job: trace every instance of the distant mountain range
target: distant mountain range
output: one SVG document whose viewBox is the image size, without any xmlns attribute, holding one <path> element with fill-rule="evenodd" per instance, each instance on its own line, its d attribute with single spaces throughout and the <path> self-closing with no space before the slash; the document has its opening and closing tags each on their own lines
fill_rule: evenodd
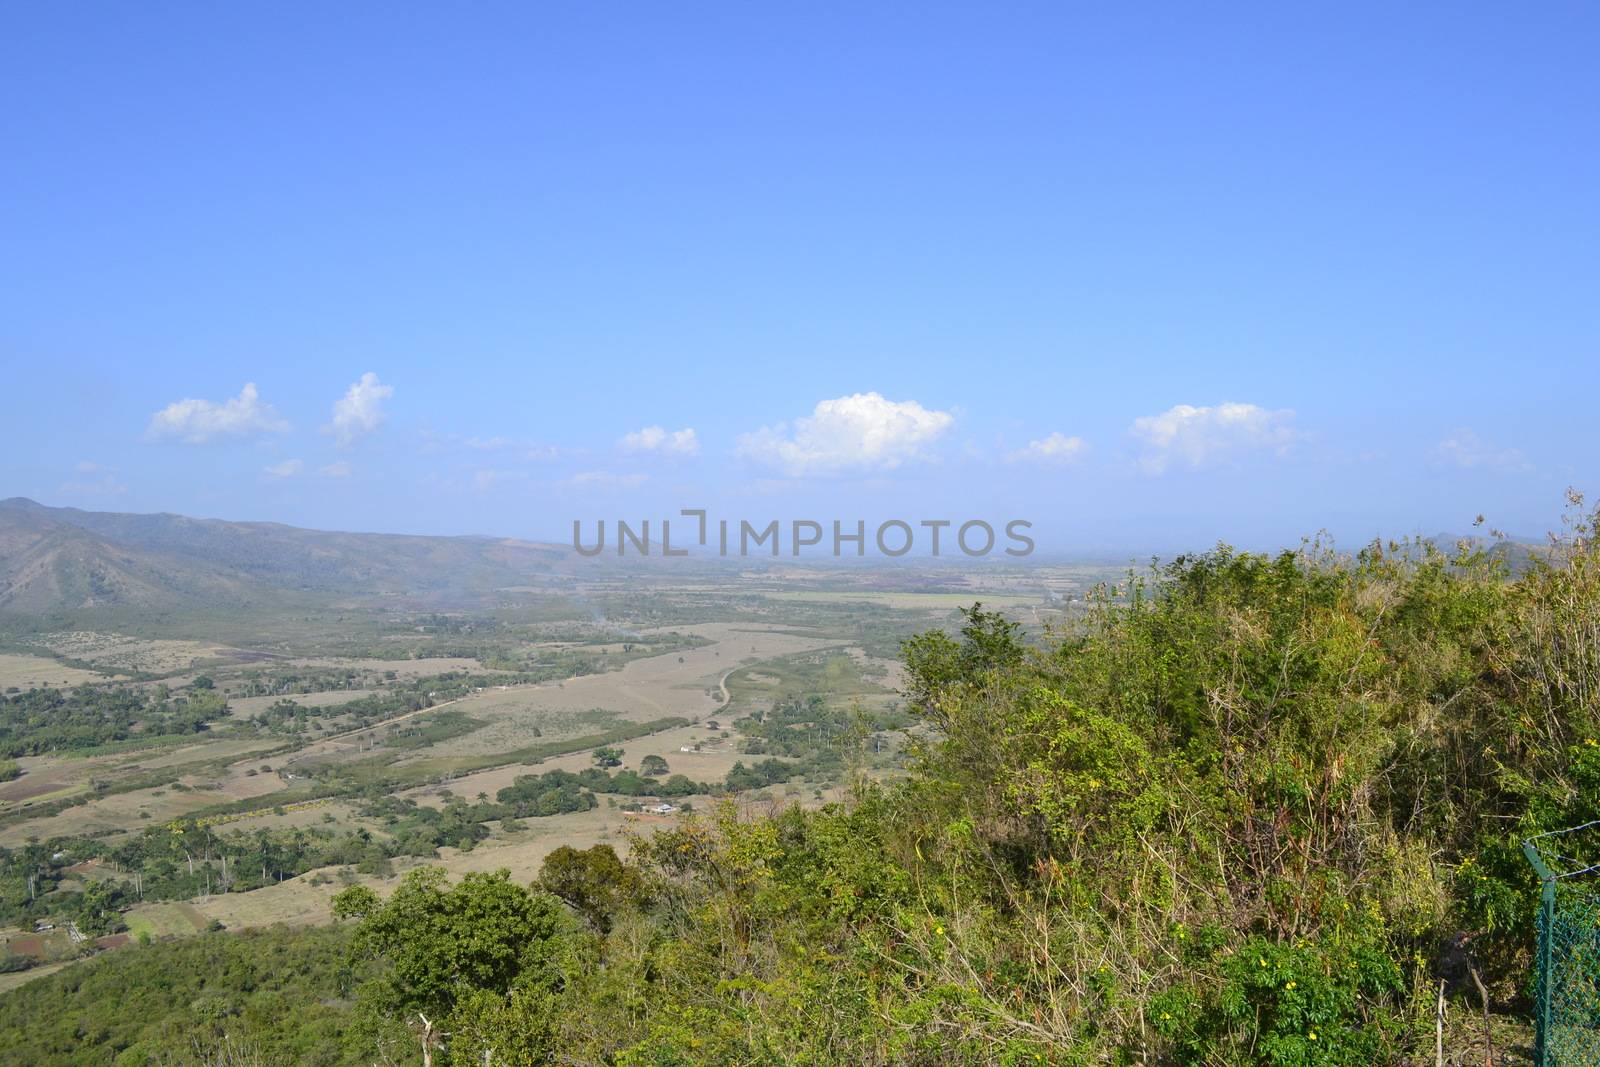
<svg viewBox="0 0 1600 1067">
<path fill-rule="evenodd" d="M 427 536 L 319 531 L 272 523 L 196 519 L 174 514 L 133 514 L 50 507 L 25 498 L 0 499 L 0 618 L 48 617 L 59 623 L 101 612 L 157 612 L 241 609 L 384 600 L 433 607 L 479 604 L 508 589 L 556 584 L 581 572 L 593 576 L 595 566 L 655 569 L 661 558 L 591 559 L 578 556 L 570 546 L 482 536 Z M 1536 544 L 1466 538 L 1518 571 L 1545 550 Z M 1418 539 L 1451 554 L 1462 537 L 1443 533 Z"/>
<path fill-rule="evenodd" d="M 444 537 L 314 531 L 280 524 L 197 519 L 171 514 L 130 514 L 51 507 L 23 498 L 0 499 L 0 614 L 24 615 L 74 613 L 104 608 L 175 609 L 283 603 L 311 596 L 404 596 L 427 600 L 454 593 L 484 593 L 559 573 L 576 557 L 570 547 L 489 537 Z"/>
</svg>

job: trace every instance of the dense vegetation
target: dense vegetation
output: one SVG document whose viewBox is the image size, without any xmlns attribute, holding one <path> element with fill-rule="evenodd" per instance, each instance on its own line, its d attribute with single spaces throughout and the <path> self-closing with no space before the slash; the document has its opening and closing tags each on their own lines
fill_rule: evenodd
<svg viewBox="0 0 1600 1067">
<path fill-rule="evenodd" d="M 147 691 L 128 687 L 98 687 L 85 685 L 72 690 L 41 688 L 0 696 L 0 754 L 7 757 L 30 756 L 57 750 L 81 750 L 131 738 L 191 734 L 204 729 L 206 724 L 226 713 L 226 700 L 208 688 L 193 688 L 176 697 L 163 685 Z"/>
<path fill-rule="evenodd" d="M 373 1063 L 369 1045 L 345 1041 L 351 1005 L 343 999 L 362 974 L 348 969 L 348 931 L 336 927 L 301 931 L 273 930 L 207 935 L 117 952 L 39 980 L 0 998 L 0 1062 L 31 1065 L 236 1063 L 267 1062 L 309 1067 L 352 1067 Z M 245 1052 L 228 1060 L 230 1046 Z"/>
<path fill-rule="evenodd" d="M 369 1060 L 448 1063 L 1015 1063 L 1358 1065 L 1403 1062 L 1432 1045 L 1432 1006 L 1442 979 L 1451 997 L 1467 997 L 1480 978 L 1501 1011 L 1525 1009 L 1535 887 L 1516 847 L 1522 837 L 1600 817 L 1600 552 L 1591 516 L 1515 577 L 1471 549 L 1449 557 L 1424 546 L 1373 546 L 1352 559 L 1308 548 L 1271 557 L 1219 549 L 1097 595 L 1083 624 L 1031 645 L 1001 616 L 973 607 L 959 636 L 930 632 L 906 643 L 907 695 L 927 737 L 908 781 L 856 785 L 851 804 L 752 816 L 731 803 L 635 843 L 626 862 L 604 848 L 555 854 L 534 888 L 479 874 L 451 886 L 439 871 L 414 872 L 386 901 L 359 887 L 340 894 L 337 910 L 355 932 L 348 964 L 369 977 L 349 983 L 360 1023 L 330 1049 L 365 1040 Z M 784 752 L 790 726 L 790 706 L 763 733 L 771 751 Z M 269 1058 L 279 1039 L 269 1024 L 259 1039 Z M 256 1030 L 241 1017 L 230 1034 L 252 1041 Z"/>
</svg>

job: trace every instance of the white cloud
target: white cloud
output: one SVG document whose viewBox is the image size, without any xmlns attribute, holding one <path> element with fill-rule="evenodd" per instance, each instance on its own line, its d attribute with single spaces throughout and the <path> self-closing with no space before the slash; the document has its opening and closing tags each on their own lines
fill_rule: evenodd
<svg viewBox="0 0 1600 1067">
<path fill-rule="evenodd" d="M 321 476 L 341 478 L 349 476 L 352 472 L 352 467 L 350 463 L 345 461 L 339 461 L 320 467 L 317 473 Z"/>
<path fill-rule="evenodd" d="M 219 403 L 202 399 L 187 398 L 174 402 L 153 415 L 146 433 L 147 440 L 177 440 L 187 444 L 202 444 L 221 437 L 283 432 L 289 429 L 288 423 L 281 419 L 273 407 L 260 401 L 255 383 L 246 383 L 238 396 Z"/>
<path fill-rule="evenodd" d="M 116 469 L 90 461 L 81 461 L 74 465 L 75 477 L 59 486 L 58 493 L 82 496 L 114 496 L 124 494 L 128 489 L 116 477 Z"/>
<path fill-rule="evenodd" d="M 1140 464 L 1151 473 L 1161 473 L 1176 459 L 1192 468 L 1198 468 L 1244 452 L 1271 451 L 1283 455 L 1299 436 L 1291 426 L 1294 412 L 1286 410 L 1273 411 L 1251 404 L 1229 402 L 1211 406 L 1177 405 L 1158 415 L 1140 417 L 1133 422 L 1130 432 L 1147 446 Z"/>
<path fill-rule="evenodd" d="M 914 401 L 893 402 L 873 391 L 819 402 L 811 415 L 795 420 L 792 430 L 781 423 L 740 437 L 737 452 L 744 457 L 777 465 L 794 475 L 867 468 L 891 469 L 924 456 L 926 449 L 955 422 L 950 412 L 930 410 Z"/>
<path fill-rule="evenodd" d="M 695 430 L 691 428 L 670 432 L 659 426 L 650 426 L 627 434 L 618 441 L 618 447 L 627 452 L 656 452 L 668 454 L 693 455 L 699 452 L 699 444 Z"/>
<path fill-rule="evenodd" d="M 350 386 L 345 395 L 334 403 L 331 423 L 324 427 L 324 431 L 333 434 L 338 445 L 344 448 L 377 429 L 384 419 L 382 404 L 394 394 L 393 387 L 381 384 L 375 372 L 366 372 Z"/>
<path fill-rule="evenodd" d="M 263 474 L 270 478 L 280 479 L 292 477 L 300 473 L 305 465 L 301 459 L 289 459 L 282 462 L 264 468 Z"/>
<path fill-rule="evenodd" d="M 1066 464 L 1075 461 L 1087 447 L 1085 442 L 1078 436 L 1066 436 L 1058 432 L 1053 432 L 1044 438 L 1032 441 L 1024 448 L 1012 452 L 1007 456 L 1008 462 L 1019 462 L 1028 461 L 1052 464 Z"/>
<path fill-rule="evenodd" d="M 621 474 L 605 471 L 583 471 L 575 474 L 565 483 L 569 486 L 583 488 L 631 488 L 639 486 L 648 480 L 648 476 L 641 473 Z"/>
<path fill-rule="evenodd" d="M 1484 469 L 1510 472 L 1533 470 L 1532 466 L 1518 449 L 1503 449 L 1482 438 L 1470 429 L 1462 428 L 1456 430 L 1435 446 L 1431 455 L 1435 462 L 1470 469 Z"/>
</svg>

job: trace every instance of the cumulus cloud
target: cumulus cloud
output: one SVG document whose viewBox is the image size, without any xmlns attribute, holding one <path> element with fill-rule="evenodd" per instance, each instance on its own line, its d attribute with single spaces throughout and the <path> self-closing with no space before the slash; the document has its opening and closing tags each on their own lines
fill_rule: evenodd
<svg viewBox="0 0 1600 1067">
<path fill-rule="evenodd" d="M 81 461 L 74 465 L 74 476 L 58 488 L 61 494 L 83 496 L 114 496 L 123 494 L 128 490 L 116 476 L 116 469 L 90 461 Z"/>
<path fill-rule="evenodd" d="M 283 432 L 289 428 L 288 423 L 280 418 L 272 406 L 261 401 L 255 383 L 246 383 L 237 397 L 220 402 L 191 398 L 176 401 L 153 415 L 146 433 L 147 440 L 175 440 L 187 444 L 203 444 L 219 438 Z"/>
<path fill-rule="evenodd" d="M 1024 448 L 1012 452 L 1007 456 L 1008 462 L 1035 462 L 1049 464 L 1065 464 L 1075 461 L 1087 447 L 1085 442 L 1078 436 L 1066 436 L 1059 432 L 1053 432 L 1044 438 L 1032 441 Z"/>
<path fill-rule="evenodd" d="M 812 415 L 796 419 L 792 427 L 782 424 L 762 428 L 739 438 L 737 452 L 747 458 L 780 466 L 792 475 L 863 469 L 888 470 L 925 456 L 927 448 L 955 422 L 950 412 L 927 409 L 915 401 L 892 401 L 875 392 L 850 395 L 817 403 Z"/>
<path fill-rule="evenodd" d="M 305 465 L 301 459 L 288 459 L 279 463 L 267 466 L 263 471 L 264 475 L 270 478 L 279 479 L 292 477 L 300 473 Z"/>
<path fill-rule="evenodd" d="M 350 386 L 345 395 L 335 402 L 331 422 L 323 429 L 334 436 L 337 444 L 345 448 L 378 428 L 384 418 L 383 403 L 393 395 L 394 388 L 381 383 L 374 372 L 366 372 Z"/>
<path fill-rule="evenodd" d="M 1467 469 L 1480 469 L 1510 472 L 1533 470 L 1532 466 L 1518 449 L 1503 449 L 1482 438 L 1470 429 L 1462 428 L 1456 430 L 1433 448 L 1432 457 L 1435 462 Z"/>
<path fill-rule="evenodd" d="M 670 432 L 659 426 L 652 425 L 625 435 L 618 441 L 618 447 L 627 452 L 653 452 L 666 454 L 693 455 L 698 453 L 699 447 L 696 432 L 692 427 Z"/>
<path fill-rule="evenodd" d="M 1283 454 L 1299 436 L 1292 427 L 1293 411 L 1269 410 L 1253 404 L 1227 402 L 1212 406 L 1177 405 L 1158 415 L 1140 417 L 1133 422 L 1130 432 L 1147 446 L 1140 464 L 1151 473 L 1160 473 L 1176 460 L 1192 468 L 1199 468 L 1241 453 L 1267 451 Z"/>
</svg>

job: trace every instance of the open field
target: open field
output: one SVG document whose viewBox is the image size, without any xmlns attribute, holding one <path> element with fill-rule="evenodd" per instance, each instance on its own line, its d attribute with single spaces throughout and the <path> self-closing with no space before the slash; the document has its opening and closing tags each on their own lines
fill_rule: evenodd
<svg viewBox="0 0 1600 1067">
<path fill-rule="evenodd" d="M 233 773 L 231 769 L 226 775 L 187 775 L 170 784 L 129 791 L 96 798 L 54 814 L 13 824 L 0 829 L 0 845 L 14 848 L 33 837 L 44 840 L 60 836 L 88 835 L 97 837 L 136 830 L 150 824 L 159 825 L 168 820 L 215 805 L 223 801 L 265 796 L 283 788 L 284 784 L 276 775 Z"/>
<path fill-rule="evenodd" d="M 314 882 L 312 876 L 302 876 L 246 893 L 219 894 L 196 899 L 192 904 L 209 921 L 216 920 L 231 928 L 256 927 L 281 923 L 297 925 L 328 921 L 332 916 L 331 899 L 345 884 L 339 881 Z M 366 883 L 381 892 L 393 887 L 397 879 L 353 878 L 349 884 Z"/>
<path fill-rule="evenodd" d="M 25 772 L 21 778 L 0 786 L 0 813 L 9 813 L 88 793 L 94 783 L 110 784 L 138 778 L 171 778 L 169 784 L 109 795 L 52 815 L 0 828 L 0 845 L 12 847 L 27 837 L 137 829 L 145 820 L 144 811 L 151 819 L 180 813 L 228 799 L 257 795 L 277 779 L 270 777 L 256 783 L 244 770 L 255 763 L 247 759 L 224 771 L 185 775 L 184 768 L 216 768 L 222 762 L 270 749 L 282 743 L 270 738 L 204 740 L 110 755 L 29 757 L 19 761 Z"/>
<path fill-rule="evenodd" d="M 658 755 L 667 759 L 671 773 L 682 773 L 696 781 L 720 782 L 735 762 L 752 758 L 738 753 L 731 739 L 722 737 L 722 732 L 700 723 L 660 731 L 619 745 L 624 751 L 624 767 L 637 769 L 645 755 Z M 443 806 L 447 794 L 470 799 L 482 793 L 492 798 L 520 777 L 555 770 L 578 772 L 595 764 L 590 750 L 585 748 L 537 762 L 511 764 L 463 775 L 447 782 L 435 783 L 407 790 L 399 795 L 433 806 Z M 682 752 L 681 748 L 701 744 L 703 752 Z"/>
<path fill-rule="evenodd" d="M 581 712 L 596 709 L 613 711 L 628 719 L 636 720 L 678 715 L 693 718 L 714 712 L 721 703 L 718 681 L 726 672 L 744 664 L 824 646 L 831 641 L 761 624 L 710 623 L 674 628 L 705 639 L 710 643 L 701 647 L 631 661 L 618 671 L 569 679 L 565 682 L 535 687 L 534 704 L 524 704 L 520 693 L 510 703 L 543 711 Z M 480 709 L 494 709 L 496 691 L 490 690 L 463 703 L 460 709 L 478 718 Z"/>
<path fill-rule="evenodd" d="M 170 675 L 210 662 L 244 662 L 254 658 L 251 654 L 221 644 L 191 640 L 143 638 L 93 631 L 69 631 L 43 635 L 39 640 L 49 651 L 66 658 L 89 663 L 99 668 L 132 671 L 156 675 Z"/>
<path fill-rule="evenodd" d="M 344 827 L 366 826 L 370 830 L 377 830 L 376 825 L 361 820 L 357 817 L 355 804 L 343 801 L 329 800 L 300 806 L 287 807 L 280 813 L 272 807 L 266 807 L 250 814 L 231 818 L 225 824 L 227 831 L 248 833 L 260 830 L 276 830 L 322 826 L 331 823 Z"/>
<path fill-rule="evenodd" d="M 923 609 L 947 611 L 972 604 L 976 596 L 970 592 L 942 592 L 934 593 L 839 590 L 776 590 L 763 593 L 764 598 L 780 601 L 869 603 L 900 610 L 916 610 Z M 1032 606 L 1041 602 L 1041 596 L 994 594 L 983 596 L 979 594 L 985 605 L 992 608 Z"/>
<path fill-rule="evenodd" d="M 395 676 L 402 679 L 410 679 L 453 672 L 486 672 L 481 663 L 476 658 L 450 657 L 382 659 L 328 657 L 309 657 L 284 661 L 283 666 L 302 668 L 345 668 L 380 673 L 394 672 Z"/>
<path fill-rule="evenodd" d="M 439 859 L 431 862 L 445 867 L 455 874 L 508 869 L 515 880 L 525 883 L 536 877 L 546 855 L 565 844 L 582 849 L 605 840 L 625 853 L 627 843 L 619 831 L 632 823 L 623 813 L 603 805 L 591 811 L 528 820 L 528 829 L 509 835 L 497 830 L 495 836 L 468 852 L 441 848 Z M 347 884 L 366 884 L 385 894 L 407 871 L 428 864 L 415 860 L 398 860 L 392 877 L 353 875 L 322 880 L 321 884 L 310 874 L 247 893 L 219 894 L 196 900 L 193 906 L 207 920 L 219 920 L 231 929 L 280 923 L 300 925 L 330 920 L 332 897 Z"/>
<path fill-rule="evenodd" d="M 207 920 L 193 905 L 186 902 L 141 904 L 125 913 L 124 917 L 130 935 L 136 938 L 143 934 L 156 938 L 190 935 L 204 930 Z"/>
<path fill-rule="evenodd" d="M 222 759 L 236 759 L 248 753 L 269 748 L 280 743 L 271 738 L 244 738 L 205 741 L 152 755 L 139 754 L 119 765 L 132 769 L 155 769 L 181 766 L 192 763 Z"/>
<path fill-rule="evenodd" d="M 704 646 L 632 660 L 618 670 L 536 685 L 491 686 L 450 703 L 447 707 L 483 724 L 469 733 L 442 741 L 403 758 L 400 763 L 457 758 L 478 762 L 521 749 L 605 731 L 619 724 L 676 716 L 694 719 L 715 713 L 723 704 L 722 678 L 740 665 L 828 645 L 826 640 L 774 629 L 717 623 L 683 628 L 708 642 Z M 296 753 L 289 763 L 360 758 L 376 738 L 382 744 L 387 729 L 378 726 L 312 742 Z"/>
<path fill-rule="evenodd" d="M 53 959 L 69 954 L 72 950 L 72 942 L 66 930 L 61 925 L 52 930 L 37 932 L 31 929 L 11 928 L 0 932 L 0 952 L 10 955 L 20 955 L 43 959 Z"/>
<path fill-rule="evenodd" d="M 15 688 L 24 690 L 39 687 L 67 688 L 82 684 L 93 684 L 110 680 L 115 676 L 66 665 L 48 657 L 16 653 L 0 653 L 0 690 Z"/>
</svg>

